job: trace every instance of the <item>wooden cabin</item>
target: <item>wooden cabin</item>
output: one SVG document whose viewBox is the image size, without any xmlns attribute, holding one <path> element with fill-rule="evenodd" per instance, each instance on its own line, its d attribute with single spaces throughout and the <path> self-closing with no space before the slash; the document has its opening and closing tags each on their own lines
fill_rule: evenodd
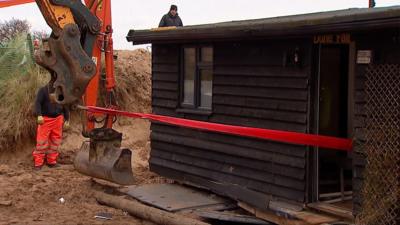
<svg viewBox="0 0 400 225">
<path fill-rule="evenodd" d="M 373 194 L 364 190 L 367 182 L 376 182 L 371 177 L 364 179 L 365 169 L 373 152 L 386 152 L 390 149 L 395 157 L 399 157 L 399 136 L 400 30 L 400 7 L 354 9 L 253 20 L 238 21 L 165 29 L 131 30 L 126 38 L 135 45 L 152 43 L 152 108 L 154 114 L 217 123 L 323 135 L 354 139 L 354 149 L 350 152 L 296 145 L 190 129 L 153 122 L 151 128 L 151 151 L 150 166 L 151 170 L 165 177 L 189 184 L 208 189 L 259 210 L 276 210 L 284 205 L 292 209 L 303 208 L 312 208 L 324 211 L 327 207 L 338 206 L 347 210 L 344 214 L 351 218 L 363 213 L 363 207 L 369 204 L 364 193 Z M 397 175 L 399 181 L 398 169 L 381 165 Z M 386 143 L 392 147 L 388 148 L 379 144 Z M 387 118 L 384 122 L 375 118 Z M 370 150 L 374 146 L 377 151 Z"/>
</svg>

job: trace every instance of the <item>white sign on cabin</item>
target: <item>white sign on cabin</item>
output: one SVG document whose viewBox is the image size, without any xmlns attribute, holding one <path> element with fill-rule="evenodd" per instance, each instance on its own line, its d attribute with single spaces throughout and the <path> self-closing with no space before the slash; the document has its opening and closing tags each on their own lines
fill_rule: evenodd
<svg viewBox="0 0 400 225">
<path fill-rule="evenodd" d="M 370 50 L 358 50 L 357 53 L 357 64 L 370 64 L 372 60 L 371 61 L 372 57 L 372 51 Z"/>
</svg>

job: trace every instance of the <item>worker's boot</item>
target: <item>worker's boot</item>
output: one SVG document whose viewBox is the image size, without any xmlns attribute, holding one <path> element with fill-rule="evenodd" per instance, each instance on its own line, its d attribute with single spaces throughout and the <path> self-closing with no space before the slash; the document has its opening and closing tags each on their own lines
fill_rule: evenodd
<svg viewBox="0 0 400 225">
<path fill-rule="evenodd" d="M 42 168 L 42 166 L 34 166 L 33 170 L 36 171 L 40 171 Z"/>
<path fill-rule="evenodd" d="M 62 167 L 57 163 L 55 164 L 48 164 L 46 165 L 50 168 L 57 168 Z"/>
</svg>

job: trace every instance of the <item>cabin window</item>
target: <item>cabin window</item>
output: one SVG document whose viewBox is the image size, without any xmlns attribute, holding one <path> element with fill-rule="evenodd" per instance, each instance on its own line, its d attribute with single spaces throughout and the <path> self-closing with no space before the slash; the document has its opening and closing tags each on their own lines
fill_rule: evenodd
<svg viewBox="0 0 400 225">
<path fill-rule="evenodd" d="M 213 69 L 213 48 L 209 46 L 204 46 L 200 47 L 183 47 L 183 66 L 182 64 L 183 71 L 182 77 L 181 100 L 181 106 L 184 108 L 188 108 L 211 111 L 212 105 L 212 91 Z"/>
</svg>

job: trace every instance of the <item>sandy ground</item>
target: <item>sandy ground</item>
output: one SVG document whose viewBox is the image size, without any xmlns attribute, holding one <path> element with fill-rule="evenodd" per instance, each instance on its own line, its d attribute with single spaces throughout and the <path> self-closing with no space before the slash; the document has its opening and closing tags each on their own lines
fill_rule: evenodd
<svg viewBox="0 0 400 225">
<path fill-rule="evenodd" d="M 2 155 L 0 167 L 0 224 L 139 224 L 143 224 L 141 220 L 134 218 L 120 210 L 113 209 L 105 206 L 99 205 L 93 196 L 95 190 L 101 190 L 101 187 L 90 178 L 80 174 L 74 170 L 72 163 L 73 156 L 79 148 L 82 138 L 79 134 L 79 129 L 69 131 L 64 134 L 65 139 L 61 149 L 61 155 L 60 160 L 62 167 L 53 169 L 45 167 L 40 171 L 34 171 L 32 168 L 32 162 L 29 149 L 18 154 L 19 161 L 13 156 Z M 159 182 L 163 180 L 156 175 L 148 171 L 149 137 L 149 122 L 141 120 L 134 121 L 125 121 L 123 126 L 117 125 L 116 129 L 124 133 L 123 141 L 123 145 L 133 150 L 133 161 L 134 171 L 138 184 L 143 183 Z M 107 212 L 112 213 L 113 217 L 111 221 L 105 221 L 93 218 L 98 212 Z M 59 198 L 65 198 L 65 203 L 60 203 Z"/>
</svg>

